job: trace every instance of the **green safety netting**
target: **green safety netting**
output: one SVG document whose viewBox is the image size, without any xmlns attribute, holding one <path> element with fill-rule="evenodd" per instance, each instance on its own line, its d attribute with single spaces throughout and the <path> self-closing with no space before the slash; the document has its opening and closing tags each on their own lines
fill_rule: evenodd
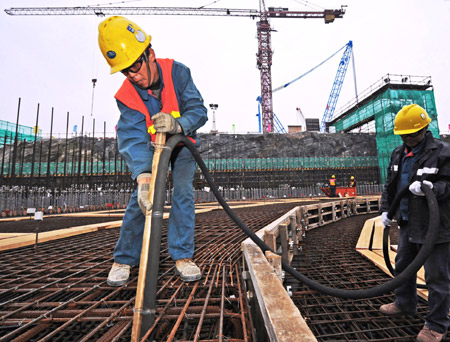
<svg viewBox="0 0 450 342">
<path fill-rule="evenodd" d="M 397 89 L 388 89 L 369 102 L 354 110 L 343 118 L 334 124 L 336 132 L 340 132 L 356 125 L 361 122 L 373 119 L 375 123 L 378 158 L 378 162 L 381 178 L 381 184 L 385 183 L 390 156 L 394 148 L 402 144 L 401 138 L 393 134 L 394 120 L 397 113 L 403 106 L 415 103 L 423 107 L 432 119 L 429 128 L 435 138 L 439 138 L 439 130 L 435 100 L 433 90 Z"/>
<path fill-rule="evenodd" d="M 79 166 L 79 162 L 67 162 L 65 166 L 64 161 L 58 163 L 54 162 L 50 162 L 50 175 L 77 175 L 80 167 L 81 174 L 103 174 L 103 162 L 95 163 L 97 162 L 91 163 L 87 162 L 85 168 L 85 164 L 83 161 Z M 127 172 L 126 164 L 123 162 L 111 160 L 105 162 L 104 173 Z M 15 175 L 24 175 L 26 176 L 31 175 L 32 163 L 29 162 L 21 164 L 16 164 L 15 171 Z M 46 175 L 47 173 L 48 165 L 47 161 L 39 163 L 35 161 L 33 169 L 33 175 L 39 175 L 37 174 Z M 10 163 L 4 163 L 3 168 L 3 175 L 8 175 L 11 167 Z"/>
<path fill-rule="evenodd" d="M 0 146 L 4 144 L 9 144 L 13 143 L 16 135 L 16 124 L 2 120 L 0 120 Z M 35 134 L 33 128 L 28 126 L 18 125 L 17 132 L 18 140 L 23 141 L 23 140 L 30 141 L 35 141 Z"/>
<path fill-rule="evenodd" d="M 366 156 L 362 157 L 310 157 L 288 158 L 250 158 L 246 159 L 242 158 L 230 159 L 205 159 L 204 162 L 210 171 L 222 171 L 245 170 L 251 171 L 264 170 L 278 170 L 334 168 L 376 167 L 378 164 L 378 160 L 376 156 Z M 91 171 L 91 163 L 87 161 L 86 168 L 84 162 L 79 163 L 77 162 L 67 162 L 65 167 L 63 162 L 50 162 L 50 174 L 70 175 L 78 173 L 79 167 L 82 174 L 103 174 L 103 162 L 93 162 Z M 115 161 L 113 160 L 105 163 L 105 173 L 123 172 L 127 172 L 125 162 Z M 15 171 L 16 175 L 30 175 L 32 165 L 28 162 L 21 165 L 16 165 Z M 48 162 L 42 162 L 39 170 L 39 162 L 34 164 L 33 175 L 39 174 L 43 175 L 47 174 Z M 9 162 L 3 165 L 3 174 L 7 175 L 10 168 Z M 64 173 L 64 166 L 66 171 Z"/>
<path fill-rule="evenodd" d="M 325 168 L 341 168 L 364 167 L 378 166 L 377 156 L 374 157 L 326 157 L 284 158 L 232 159 L 206 159 L 204 161 L 209 170 L 225 171 L 228 170 L 247 170 L 251 171 L 264 170 L 281 170 Z"/>
</svg>

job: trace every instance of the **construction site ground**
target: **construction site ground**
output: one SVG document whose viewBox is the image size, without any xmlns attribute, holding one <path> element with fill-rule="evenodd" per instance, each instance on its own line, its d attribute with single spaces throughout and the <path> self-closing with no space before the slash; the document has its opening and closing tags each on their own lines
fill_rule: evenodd
<svg viewBox="0 0 450 342">
<path fill-rule="evenodd" d="M 56 215 L 36 221 L 29 217 L 4 219 L 0 220 L 0 341 L 130 341 L 138 267 L 133 267 L 130 281 L 122 287 L 111 287 L 106 284 L 106 278 L 113 261 L 113 250 L 118 237 L 124 210 Z M 267 337 L 265 323 L 254 312 L 251 287 L 243 273 L 241 244 L 247 238 L 216 202 L 196 206 L 196 252 L 194 258 L 202 270 L 203 276 L 199 282 L 183 283 L 174 273 L 174 263 L 168 255 L 166 237 L 167 219 L 163 227 L 158 285 L 156 322 L 147 334 L 155 341 L 260 341 Z M 282 283 L 306 325 L 300 329 L 314 341 L 413 341 L 423 324 L 428 309 L 424 297 L 420 297 L 417 316 L 386 318 L 378 311 L 378 307 L 393 300 L 393 293 L 370 299 L 354 300 L 341 299 L 322 294 L 308 288 L 286 273 Z M 298 244 L 298 253 L 292 257 L 291 265 L 303 274 L 327 286 L 352 289 L 372 287 L 392 279 L 377 261 L 367 253 L 363 235 L 371 235 L 376 223 L 377 212 L 352 216 L 306 231 L 302 240 Z M 256 232 L 267 226 L 295 207 L 330 202 L 329 198 L 306 200 L 293 199 L 260 202 L 252 201 L 229 203 L 237 215 L 251 229 Z M 298 332 L 297 339 L 278 337 L 279 341 L 305 341 Z M 391 244 L 396 244 L 396 229 L 391 229 Z M 286 329 L 296 325 L 285 322 Z M 168 218 L 168 207 L 163 217 Z"/>
</svg>

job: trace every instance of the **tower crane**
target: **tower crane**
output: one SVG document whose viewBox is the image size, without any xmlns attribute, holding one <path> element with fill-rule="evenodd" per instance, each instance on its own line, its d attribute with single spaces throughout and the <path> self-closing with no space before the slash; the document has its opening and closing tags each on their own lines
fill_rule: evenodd
<svg viewBox="0 0 450 342">
<path fill-rule="evenodd" d="M 337 18 L 342 18 L 345 13 L 345 5 L 338 9 L 326 9 L 323 11 L 291 11 L 287 8 L 281 8 L 269 7 L 267 11 L 264 0 L 259 0 L 259 10 L 249 9 L 209 8 L 175 7 L 103 7 L 99 6 L 79 7 L 15 7 L 4 10 L 9 15 L 94 15 L 98 16 L 115 15 L 190 15 L 237 17 L 249 17 L 253 19 L 259 19 L 257 23 L 257 37 L 258 41 L 257 66 L 260 71 L 262 119 L 263 133 L 270 133 L 274 131 L 274 120 L 272 98 L 272 90 L 271 69 L 272 61 L 271 38 L 271 30 L 269 18 L 301 18 L 305 19 L 314 18 L 323 18 L 326 24 L 331 23 Z"/>
<path fill-rule="evenodd" d="M 352 57 L 352 52 L 353 44 L 351 40 L 347 44 L 339 65 L 328 101 L 321 121 L 320 130 L 322 133 L 326 132 L 326 123 L 332 119 L 343 83 L 348 66 L 349 62 Z M 356 87 L 356 77 L 355 80 L 355 91 L 357 94 Z"/>
</svg>

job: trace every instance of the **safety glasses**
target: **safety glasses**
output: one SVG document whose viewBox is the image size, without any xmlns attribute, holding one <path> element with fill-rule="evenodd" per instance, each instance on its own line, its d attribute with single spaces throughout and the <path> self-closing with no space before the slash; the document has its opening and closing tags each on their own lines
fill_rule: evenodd
<svg viewBox="0 0 450 342">
<path fill-rule="evenodd" d="M 131 66 L 121 71 L 124 75 L 128 75 L 130 73 L 137 73 L 141 69 L 144 59 L 144 54 L 142 54 Z"/>
<path fill-rule="evenodd" d="M 421 134 L 422 130 L 420 130 L 418 131 L 413 133 L 407 134 L 403 134 L 400 136 L 404 137 L 408 137 L 413 138 L 417 137 Z"/>
</svg>

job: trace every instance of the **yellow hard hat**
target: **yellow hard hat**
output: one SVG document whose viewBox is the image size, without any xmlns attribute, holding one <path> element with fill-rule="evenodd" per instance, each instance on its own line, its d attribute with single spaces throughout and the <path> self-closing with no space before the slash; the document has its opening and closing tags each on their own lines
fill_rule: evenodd
<svg viewBox="0 0 450 342">
<path fill-rule="evenodd" d="M 331 178 L 335 178 L 335 175 L 332 175 Z"/>
<path fill-rule="evenodd" d="M 430 118 L 425 110 L 420 106 L 416 104 L 412 104 L 403 107 L 397 114 L 395 118 L 394 125 L 394 134 L 398 135 L 409 134 L 416 132 L 427 126 L 431 122 L 431 118 Z"/>
<path fill-rule="evenodd" d="M 142 54 L 149 45 L 151 41 L 151 36 L 146 34 L 140 27 L 133 22 L 121 16 L 113 16 L 106 19 L 100 23 L 98 28 L 99 32 L 98 40 L 100 49 L 107 62 L 111 67 L 111 74 L 125 69 L 133 64 Z"/>
<path fill-rule="evenodd" d="M 354 176 L 351 176 L 352 181 L 354 178 Z"/>
</svg>

